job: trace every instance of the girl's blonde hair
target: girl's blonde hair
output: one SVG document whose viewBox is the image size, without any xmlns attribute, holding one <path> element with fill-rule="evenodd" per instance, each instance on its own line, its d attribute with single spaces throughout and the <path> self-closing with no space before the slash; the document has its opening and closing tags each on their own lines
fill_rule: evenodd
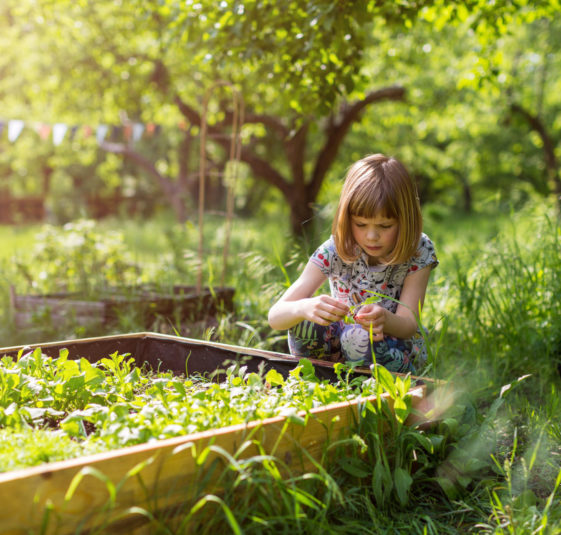
<svg viewBox="0 0 561 535">
<path fill-rule="evenodd" d="M 368 218 L 379 217 L 395 218 L 398 223 L 398 234 L 395 246 L 387 263 L 394 264 L 406 262 L 415 254 L 422 233 L 422 218 L 417 190 L 406 169 L 397 159 L 379 154 L 372 154 L 353 164 L 347 173 L 332 227 L 332 232 L 338 254 L 344 262 L 351 263 L 358 258 L 360 251 L 352 235 L 351 216 Z"/>
</svg>

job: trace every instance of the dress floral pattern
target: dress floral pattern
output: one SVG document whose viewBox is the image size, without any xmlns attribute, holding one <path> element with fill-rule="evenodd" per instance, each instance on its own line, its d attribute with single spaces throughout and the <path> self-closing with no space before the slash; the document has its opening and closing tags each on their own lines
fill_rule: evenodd
<svg viewBox="0 0 561 535">
<path fill-rule="evenodd" d="M 410 260 L 402 264 L 369 266 L 367 255 L 361 249 L 358 259 L 352 263 L 345 263 L 338 254 L 332 236 L 318 248 L 310 259 L 328 278 L 332 296 L 350 306 L 359 305 L 369 297 L 373 291 L 384 295 L 389 298 L 382 298 L 379 304 L 392 312 L 396 311 L 398 304 L 391 299 L 399 300 L 405 279 L 408 274 L 429 266 L 433 268 L 439 264 L 433 243 L 426 235 L 422 233 L 416 253 Z M 370 343 L 367 330 L 356 324 L 347 325 L 343 322 L 338 322 L 326 327 L 304 321 L 289 331 L 289 347 L 292 355 L 352 361 L 367 359 L 371 360 L 374 353 L 377 362 L 383 365 L 392 371 L 415 371 L 414 360 L 416 365 L 421 365 L 426 359 L 426 349 L 420 331 L 413 338 L 404 340 L 388 336 L 379 342 Z"/>
</svg>

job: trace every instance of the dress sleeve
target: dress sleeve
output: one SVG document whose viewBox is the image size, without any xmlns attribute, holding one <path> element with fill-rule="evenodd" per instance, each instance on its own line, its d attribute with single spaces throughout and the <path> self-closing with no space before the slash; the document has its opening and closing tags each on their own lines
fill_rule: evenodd
<svg viewBox="0 0 561 535">
<path fill-rule="evenodd" d="M 429 266 L 433 269 L 437 266 L 439 262 L 437 258 L 435 248 L 433 242 L 424 234 L 422 234 L 417 251 L 411 260 L 408 272 L 413 272 L 424 268 L 425 267 Z"/>
<path fill-rule="evenodd" d="M 334 256 L 336 254 L 333 240 L 330 238 L 316 249 L 316 250 L 310 258 L 310 262 L 319 267 L 322 272 L 327 276 L 329 276 L 332 270 Z"/>
</svg>

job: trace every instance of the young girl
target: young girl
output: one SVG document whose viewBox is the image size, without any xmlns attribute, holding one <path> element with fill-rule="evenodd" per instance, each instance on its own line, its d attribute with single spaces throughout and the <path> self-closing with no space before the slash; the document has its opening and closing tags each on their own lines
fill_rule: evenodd
<svg viewBox="0 0 561 535">
<path fill-rule="evenodd" d="M 378 363 L 395 372 L 415 372 L 414 362 L 418 366 L 426 360 L 426 349 L 418 329 L 417 315 L 423 304 L 430 272 L 438 263 L 432 242 L 422 231 L 422 218 L 416 189 L 405 168 L 398 160 L 376 153 L 359 160 L 348 170 L 332 227 L 332 236 L 315 251 L 300 276 L 269 311 L 269 323 L 273 329 L 287 329 L 290 352 L 295 356 L 339 360 L 372 362 L 373 353 Z M 330 282 L 331 295 L 315 295 L 326 279 Z M 385 295 L 376 303 L 360 304 L 373 297 L 373 292 Z M 343 318 L 351 313 L 355 323 L 346 323 Z"/>
</svg>

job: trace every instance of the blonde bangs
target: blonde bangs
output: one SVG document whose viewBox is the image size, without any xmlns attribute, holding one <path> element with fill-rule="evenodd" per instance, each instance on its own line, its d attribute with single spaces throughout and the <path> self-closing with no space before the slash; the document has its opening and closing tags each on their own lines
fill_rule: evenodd
<svg viewBox="0 0 561 535">
<path fill-rule="evenodd" d="M 398 214 L 398 210 L 394 191 L 385 184 L 384 181 L 377 181 L 371 180 L 362 182 L 354 191 L 350 199 L 348 206 L 348 211 L 350 216 L 356 216 L 370 219 L 377 216 L 389 218 L 397 218 Z"/>
</svg>

